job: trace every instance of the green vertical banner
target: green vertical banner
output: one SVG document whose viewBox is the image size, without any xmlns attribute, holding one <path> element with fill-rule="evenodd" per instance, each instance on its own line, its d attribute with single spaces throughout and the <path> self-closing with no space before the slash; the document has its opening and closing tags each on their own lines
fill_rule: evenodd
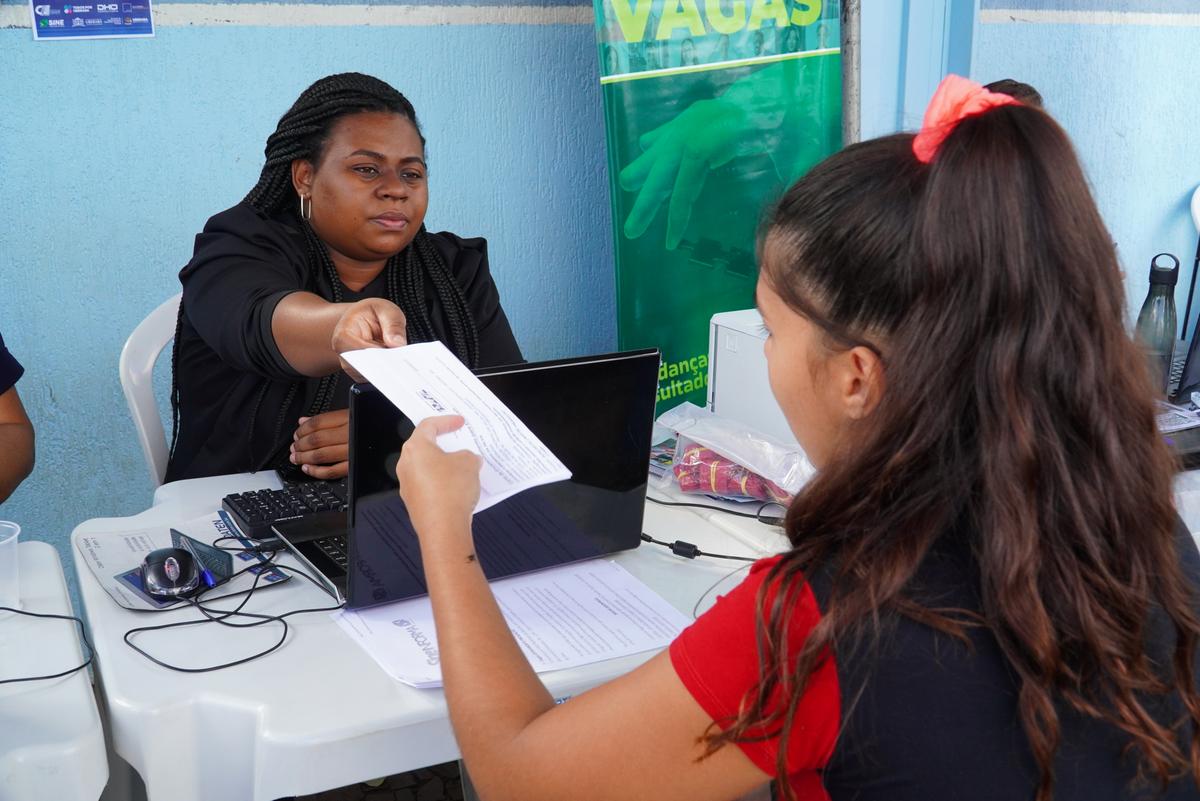
<svg viewBox="0 0 1200 801">
<path fill-rule="evenodd" d="M 713 313 L 753 306 L 756 275 L 755 240 L 762 213 L 798 177 L 841 145 L 840 0 L 594 0 L 605 112 L 616 249 L 619 348 L 659 347 L 663 354 L 658 396 L 659 412 L 684 401 L 706 404 L 708 325 Z"/>
</svg>

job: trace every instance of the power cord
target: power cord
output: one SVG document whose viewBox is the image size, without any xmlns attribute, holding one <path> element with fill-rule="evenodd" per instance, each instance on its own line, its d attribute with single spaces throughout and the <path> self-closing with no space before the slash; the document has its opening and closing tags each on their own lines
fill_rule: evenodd
<svg viewBox="0 0 1200 801">
<path fill-rule="evenodd" d="M 670 549 L 674 554 L 690 559 L 698 557 L 704 557 L 737 561 L 750 562 L 757 561 L 757 557 L 748 557 L 705 552 L 701 551 L 697 545 L 684 541 L 677 541 L 669 543 L 654 538 L 642 532 L 640 536 L 641 540 Z"/>
<path fill-rule="evenodd" d="M 74 621 L 79 627 L 81 639 L 87 650 L 87 659 L 80 665 L 58 673 L 36 676 L 7 679 L 0 679 L 0 685 L 24 682 L 50 680 L 70 675 L 86 668 L 92 663 L 94 651 L 86 633 L 85 625 L 80 617 L 69 615 L 61 615 L 45 613 L 37 613 L 10 607 L 0 606 L 0 612 L 10 612 L 36 618 L 67 620 Z"/>
<path fill-rule="evenodd" d="M 774 506 L 778 507 L 786 513 L 786 507 L 777 502 L 770 501 L 760 504 L 754 513 L 736 511 L 709 504 L 686 502 L 665 501 L 646 495 L 647 500 L 663 506 L 697 508 L 710 510 L 736 516 L 754 519 L 763 524 L 777 526 L 782 524 L 784 515 L 764 515 L 764 511 L 769 507 Z M 640 536 L 642 541 L 666 547 L 679 556 L 690 559 L 702 556 L 712 558 L 748 562 L 755 562 L 758 558 L 704 552 L 692 543 L 678 540 L 670 543 L 655 539 L 643 532 Z"/>
<path fill-rule="evenodd" d="M 265 656 L 280 648 L 286 640 L 289 629 L 286 618 L 299 614 L 335 611 L 342 608 L 344 604 L 324 607 L 297 609 L 278 615 L 267 615 L 242 611 L 258 587 L 263 576 L 269 572 L 266 567 L 286 571 L 300 576 L 324 591 L 324 587 L 314 578 L 306 572 L 297 568 L 273 562 L 275 551 L 272 551 L 265 562 L 255 564 L 234 573 L 230 579 L 258 568 L 252 584 L 247 590 L 220 597 L 225 598 L 244 596 L 240 603 L 232 609 L 217 609 L 206 606 L 200 601 L 209 588 L 193 597 L 186 599 L 205 618 L 134 628 L 126 632 L 123 639 L 128 646 L 150 661 L 162 667 L 182 673 L 205 673 L 241 665 Z M 214 623 L 233 628 L 249 628 L 278 622 L 282 627 L 279 639 L 271 646 L 253 655 L 229 662 L 200 668 L 189 668 L 171 664 L 157 658 L 132 641 L 137 634 L 203 624 Z M 229 622 L 231 617 L 250 618 L 255 622 L 243 623 Z M 150 613 L 174 611 L 177 607 L 164 609 L 135 611 Z"/>
<path fill-rule="evenodd" d="M 277 537 L 273 537 L 251 543 L 239 536 L 225 535 L 213 540 L 213 546 L 224 551 L 239 553 L 243 552 L 258 553 L 265 553 L 270 552 L 271 556 L 285 548 L 283 541 Z M 237 547 L 228 547 L 217 544 L 226 540 L 233 540 L 244 544 Z"/>
<path fill-rule="evenodd" d="M 769 507 L 774 506 L 779 507 L 786 514 L 786 507 L 781 503 L 770 501 L 762 503 L 754 513 L 736 511 L 709 504 L 685 502 L 676 502 L 660 500 L 647 495 L 647 500 L 656 504 L 666 506 L 697 508 L 720 512 L 730 515 L 754 519 L 763 524 L 777 526 L 782 525 L 784 518 L 783 514 L 771 515 L 764 515 L 763 512 Z"/>
</svg>

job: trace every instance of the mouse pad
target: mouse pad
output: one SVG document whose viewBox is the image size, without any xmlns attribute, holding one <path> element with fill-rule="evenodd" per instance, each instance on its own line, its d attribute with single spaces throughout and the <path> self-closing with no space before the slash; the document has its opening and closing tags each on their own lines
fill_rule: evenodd
<svg viewBox="0 0 1200 801">
<path fill-rule="evenodd" d="M 180 603 L 179 599 L 163 599 L 155 598 L 145 592 L 141 574 L 140 566 L 115 576 L 116 580 L 122 582 L 144 602 L 154 608 L 161 609 Z"/>
<path fill-rule="evenodd" d="M 148 553 L 164 547 L 182 548 L 192 554 L 202 571 L 202 594 L 205 602 L 285 583 L 291 578 L 287 572 L 276 567 L 266 555 L 249 549 L 254 544 L 243 537 L 222 509 L 172 526 L 155 526 L 138 529 L 118 529 L 77 536 L 74 540 L 77 561 L 86 564 L 99 583 L 117 605 L 128 609 L 157 610 L 186 604 L 186 600 L 152 598 L 145 590 L 142 582 L 141 564 Z"/>
</svg>

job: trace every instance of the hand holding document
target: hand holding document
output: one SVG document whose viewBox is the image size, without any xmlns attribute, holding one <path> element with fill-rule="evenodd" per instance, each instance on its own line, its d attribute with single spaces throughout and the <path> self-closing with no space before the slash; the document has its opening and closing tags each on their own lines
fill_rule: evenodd
<svg viewBox="0 0 1200 801">
<path fill-rule="evenodd" d="M 380 391 L 416 425 L 428 417 L 459 414 L 466 421 L 462 429 L 439 436 L 438 443 L 444 451 L 469 450 L 482 457 L 480 500 L 474 511 L 480 511 L 528 488 L 570 478 L 571 472 L 495 395 L 439 341 L 388 349 L 376 348 L 345 352 L 342 356 L 349 364 Z"/>
</svg>

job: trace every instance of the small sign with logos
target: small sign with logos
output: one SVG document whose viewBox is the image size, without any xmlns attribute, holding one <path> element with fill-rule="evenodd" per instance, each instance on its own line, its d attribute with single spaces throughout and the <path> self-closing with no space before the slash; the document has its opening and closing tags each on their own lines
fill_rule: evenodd
<svg viewBox="0 0 1200 801">
<path fill-rule="evenodd" d="M 112 2 L 88 2 L 80 4 L 65 4 L 60 0 L 49 2 L 45 0 L 30 0 L 30 9 L 35 40 L 53 40 L 150 37 L 154 36 L 153 19 L 151 11 L 151 0 L 116 0 Z"/>
</svg>

